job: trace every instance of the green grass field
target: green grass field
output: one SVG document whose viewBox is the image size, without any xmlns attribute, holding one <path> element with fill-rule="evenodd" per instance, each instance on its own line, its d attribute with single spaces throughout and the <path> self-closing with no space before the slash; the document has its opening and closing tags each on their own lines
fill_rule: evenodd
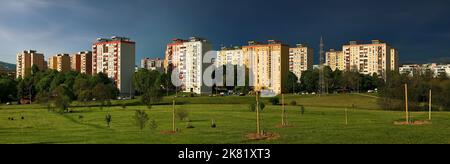
<svg viewBox="0 0 450 164">
<path fill-rule="evenodd" d="M 182 130 L 177 134 L 164 134 L 160 132 L 171 130 L 172 124 L 171 106 L 167 105 L 171 99 L 165 98 L 162 104 L 154 106 L 150 110 L 142 106 L 130 106 L 137 103 L 137 100 L 125 101 L 115 101 L 114 104 L 129 104 L 125 110 L 119 106 L 101 109 L 97 107 L 88 108 L 80 107 L 70 108 L 75 112 L 62 115 L 49 112 L 44 108 L 38 105 L 8 106 L 4 105 L 0 106 L 0 143 L 17 144 L 62 143 L 113 144 L 117 143 L 134 144 L 270 144 L 288 144 L 305 143 L 309 144 L 374 143 L 385 143 L 389 144 L 404 143 L 431 143 L 450 144 L 450 113 L 442 112 L 434 112 L 432 124 L 424 125 L 394 125 L 394 121 L 404 119 L 404 113 L 400 112 L 381 111 L 376 104 L 376 98 L 369 95 L 333 95 L 324 97 L 312 96 L 287 96 L 287 103 L 295 99 L 299 105 L 303 105 L 307 108 L 303 116 L 299 106 L 287 106 L 288 120 L 293 127 L 285 128 L 277 128 L 281 121 L 281 106 L 274 106 L 268 105 L 262 115 L 262 129 L 279 134 L 280 138 L 273 140 L 248 140 L 245 135 L 256 131 L 255 113 L 248 110 L 248 102 L 253 101 L 253 97 L 214 97 L 178 98 L 177 109 L 185 109 L 189 111 L 189 119 L 195 128 L 191 129 L 185 128 L 187 123 L 178 121 L 176 126 Z M 137 109 L 144 110 L 148 113 L 151 119 L 155 119 L 158 125 L 157 130 L 152 130 L 148 127 L 140 131 L 134 123 L 133 117 Z M 414 112 L 411 116 L 416 120 L 424 120 L 428 119 L 428 113 Z M 112 114 L 111 128 L 107 128 L 104 119 L 106 114 Z M 345 108 L 349 108 L 349 124 L 345 125 Z M 213 118 L 216 122 L 218 128 L 212 129 L 210 125 Z M 8 120 L 9 117 L 15 117 L 14 121 Z M 355 105 L 356 109 L 350 107 Z M 83 118 L 79 118 L 80 114 Z"/>
</svg>

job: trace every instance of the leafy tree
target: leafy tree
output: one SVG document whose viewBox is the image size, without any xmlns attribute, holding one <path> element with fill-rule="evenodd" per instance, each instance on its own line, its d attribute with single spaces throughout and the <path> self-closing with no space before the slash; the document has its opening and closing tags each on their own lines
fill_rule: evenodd
<svg viewBox="0 0 450 164">
<path fill-rule="evenodd" d="M 180 109 L 176 110 L 176 117 L 177 117 L 179 121 L 183 121 L 187 119 L 185 118 L 187 118 L 189 114 L 187 110 L 183 109 Z"/>
<path fill-rule="evenodd" d="M 138 92 L 142 94 L 141 97 L 141 102 L 147 106 L 150 109 L 153 103 L 157 102 L 161 100 L 163 95 L 163 91 L 161 86 L 163 86 L 162 83 L 165 80 L 163 76 L 157 71 L 151 71 L 144 69 L 140 69 L 139 71 L 135 73 L 133 77 L 133 81 L 135 88 Z"/>
<path fill-rule="evenodd" d="M 237 93 L 242 93 L 246 94 L 249 93 L 250 89 L 249 84 L 250 79 L 249 76 L 250 76 L 249 69 L 244 66 L 235 66 L 235 72 L 234 76 L 235 82 L 235 86 L 234 91 Z M 238 70 L 244 70 L 245 74 L 245 77 L 244 86 L 239 86 L 238 83 Z"/>
<path fill-rule="evenodd" d="M 318 90 L 319 76 L 319 72 L 316 68 L 316 70 L 309 70 L 302 73 L 301 82 L 301 86 L 303 91 L 310 92 L 317 92 Z"/>
<path fill-rule="evenodd" d="M 249 104 L 249 107 L 250 111 L 255 112 L 256 110 L 256 102 Z M 259 103 L 259 107 L 260 111 L 264 111 L 264 110 L 266 106 L 264 103 L 265 102 L 260 101 Z"/>
<path fill-rule="evenodd" d="M 18 98 L 20 98 L 29 99 L 31 102 L 36 94 L 36 92 L 33 77 L 29 76 L 22 79 L 20 80 L 17 86 L 17 90 Z"/>
<path fill-rule="evenodd" d="M 105 121 L 107 125 L 108 129 L 110 126 L 111 121 L 112 123 L 112 116 L 109 114 L 108 113 L 105 117 Z"/>
<path fill-rule="evenodd" d="M 299 79 L 293 72 L 289 72 L 287 78 L 287 79 L 284 90 L 285 90 L 285 92 L 289 93 L 293 93 L 298 92 L 299 89 L 300 91 Z"/>
<path fill-rule="evenodd" d="M 360 74 L 358 72 L 354 71 L 348 71 L 343 73 L 343 84 L 344 88 L 345 88 L 351 91 L 359 91 L 360 87 Z"/>
<path fill-rule="evenodd" d="M 261 101 L 260 103 L 259 101 L 260 111 L 264 111 L 266 106 L 264 102 Z"/>
<path fill-rule="evenodd" d="M 87 102 L 93 99 L 92 87 L 93 85 L 91 84 L 87 75 L 79 74 L 76 78 L 74 82 L 73 89 L 74 93 L 77 98 L 77 100 L 83 102 Z"/>
<path fill-rule="evenodd" d="M 102 108 L 106 105 L 107 105 L 111 104 L 111 100 L 115 98 L 117 96 L 118 92 L 117 88 L 114 85 L 110 84 L 106 84 L 100 83 L 96 85 L 93 90 L 93 96 L 96 100 L 96 101 L 100 102 Z"/>
<path fill-rule="evenodd" d="M 150 122 L 149 127 L 150 125 L 150 129 L 154 130 L 158 128 L 158 124 L 157 124 L 156 120 L 152 119 Z"/>
<path fill-rule="evenodd" d="M 149 118 L 148 114 L 144 111 L 142 110 L 136 110 L 134 118 L 136 124 L 140 130 L 143 130 L 144 129 L 147 122 L 148 122 Z"/>
<path fill-rule="evenodd" d="M 304 115 L 305 111 L 305 108 L 302 104 L 300 108 L 301 115 Z"/>
<path fill-rule="evenodd" d="M 248 107 L 250 111 L 255 112 L 256 110 L 256 103 L 251 103 L 251 105 L 250 103 Z"/>
<path fill-rule="evenodd" d="M 56 87 L 52 94 L 53 105 L 55 106 L 56 110 L 56 112 L 60 113 L 67 112 L 71 102 L 72 101 L 69 95 L 70 93 L 69 89 L 64 85 L 59 85 L 61 86 Z"/>
<path fill-rule="evenodd" d="M 6 76 L 1 76 L 0 79 L 0 102 L 2 102 L 2 103 L 11 101 L 15 99 L 17 94 L 17 82 L 10 78 Z"/>
<path fill-rule="evenodd" d="M 38 65 L 32 65 L 31 70 L 31 74 L 32 76 L 35 75 L 40 71 L 38 67 L 36 66 Z"/>
</svg>

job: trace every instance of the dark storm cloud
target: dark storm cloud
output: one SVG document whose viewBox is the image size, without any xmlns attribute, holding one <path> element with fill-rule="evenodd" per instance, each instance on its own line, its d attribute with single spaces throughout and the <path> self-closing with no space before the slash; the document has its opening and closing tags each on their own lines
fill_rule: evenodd
<svg viewBox="0 0 450 164">
<path fill-rule="evenodd" d="M 298 42 L 307 43 L 317 49 L 320 36 L 324 36 L 327 48 L 333 48 L 340 49 L 341 45 L 351 40 L 363 40 L 382 39 L 399 49 L 402 62 L 424 62 L 430 59 L 450 56 L 450 1 L 444 0 L 417 1 L 397 0 L 369 0 L 334 0 L 324 1 L 276 0 L 132 0 L 125 1 L 105 0 L 68 0 L 64 1 L 56 0 L 0 0 L 0 41 L 7 44 L 0 44 L 1 53 L 0 60 L 14 61 L 14 54 L 18 51 L 32 48 L 41 50 L 48 54 L 89 49 L 92 41 L 99 36 L 106 37 L 110 35 L 126 35 L 137 41 L 137 59 L 145 56 L 152 57 L 163 57 L 165 44 L 173 38 L 179 37 L 184 38 L 191 36 L 202 36 L 212 41 L 217 49 L 221 45 L 243 45 L 249 40 L 258 40 L 279 39 L 293 46 Z M 27 36 L 31 38 L 24 41 Z"/>
</svg>

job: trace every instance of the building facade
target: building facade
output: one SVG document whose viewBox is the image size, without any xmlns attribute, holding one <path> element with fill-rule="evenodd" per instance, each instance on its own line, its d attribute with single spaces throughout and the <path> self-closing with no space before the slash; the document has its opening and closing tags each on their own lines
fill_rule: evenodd
<svg viewBox="0 0 450 164">
<path fill-rule="evenodd" d="M 135 71 L 135 45 L 136 43 L 128 38 L 114 36 L 110 39 L 100 38 L 93 44 L 92 49 L 92 73 L 97 74 L 101 72 L 106 74 L 109 78 L 113 79 L 115 84 L 119 90 L 121 95 L 124 96 L 134 95 L 134 89 L 132 83 L 132 77 Z"/>
<path fill-rule="evenodd" d="M 346 70 L 345 63 L 344 55 L 342 51 L 337 51 L 333 49 L 331 49 L 327 52 L 326 53 L 326 63 L 324 63 L 332 69 L 332 71 L 339 70 Z"/>
<path fill-rule="evenodd" d="M 395 48 L 391 48 L 391 70 L 397 72 L 399 71 L 399 59 L 398 52 Z"/>
<path fill-rule="evenodd" d="M 418 64 L 407 64 L 400 66 L 399 69 L 400 74 L 406 74 L 410 76 L 420 75 L 421 70 L 421 66 Z"/>
<path fill-rule="evenodd" d="M 48 68 L 51 69 L 56 70 L 59 72 L 67 72 L 71 70 L 71 59 L 69 55 L 70 54 L 57 54 L 57 55 L 50 57 L 48 61 Z"/>
<path fill-rule="evenodd" d="M 16 77 L 19 78 L 24 78 L 29 75 L 30 75 L 32 66 L 35 65 L 40 70 L 45 70 L 46 68 L 46 64 L 44 58 L 44 54 L 39 53 L 38 54 L 36 50 L 26 50 L 28 51 L 23 51 L 17 54 L 16 65 Z"/>
<path fill-rule="evenodd" d="M 178 73 L 178 79 L 180 83 L 180 89 L 184 92 L 200 94 L 207 93 L 211 93 L 212 89 L 213 88 L 203 85 L 203 72 L 213 63 L 204 63 L 203 59 L 207 53 L 212 50 L 211 44 L 207 40 L 200 38 L 196 37 L 192 37 L 187 40 L 175 39 L 167 45 L 166 54 L 164 65 L 166 71 L 171 74 L 174 69 Z"/>
<path fill-rule="evenodd" d="M 302 75 L 302 72 L 313 69 L 314 59 L 314 50 L 310 47 L 304 44 L 296 44 L 298 45 L 294 48 L 290 48 L 289 51 L 289 70 L 292 72 L 300 79 Z"/>
<path fill-rule="evenodd" d="M 289 46 L 281 43 L 280 41 L 269 40 L 268 43 L 259 43 L 254 41 L 250 41 L 248 45 L 242 47 L 244 55 L 244 65 L 246 65 L 249 70 L 250 75 L 250 83 L 254 88 L 255 91 L 269 90 L 277 94 L 283 93 L 284 88 L 289 70 Z"/>
<path fill-rule="evenodd" d="M 166 73 L 171 73 L 173 69 L 184 63 L 185 53 L 185 47 L 183 44 L 188 41 L 186 40 L 178 39 L 174 39 L 168 44 L 167 45 L 165 55 L 164 64 L 163 62 L 164 69 Z"/>
<path fill-rule="evenodd" d="M 234 47 L 222 47 L 220 51 L 217 52 L 216 65 L 216 67 L 218 67 L 226 65 L 233 65 L 243 67 L 244 65 L 244 60 L 243 51 L 241 47 L 236 46 Z"/>
<path fill-rule="evenodd" d="M 143 58 L 145 59 L 141 59 L 141 68 L 153 71 L 163 72 L 164 70 L 163 63 L 165 62 L 159 58 Z"/>
<path fill-rule="evenodd" d="M 433 63 L 429 63 L 427 64 L 407 64 L 400 66 L 399 71 L 402 74 L 406 74 L 410 76 L 416 76 L 430 74 L 434 77 L 445 76 L 450 77 L 450 64 L 441 64 Z"/>
<path fill-rule="evenodd" d="M 372 40 L 372 43 L 364 44 L 360 44 L 355 41 L 350 41 L 350 44 L 343 46 L 344 61 L 345 65 L 346 71 L 357 71 L 362 74 L 368 75 L 372 75 L 376 74 L 381 77 L 386 78 L 386 73 L 391 70 L 391 51 L 392 47 L 385 42 L 378 40 Z"/>
<path fill-rule="evenodd" d="M 71 70 L 74 71 L 79 72 L 83 74 L 92 75 L 92 52 L 90 51 L 82 51 L 84 52 L 79 52 L 75 54 L 74 54 L 70 57 L 71 65 Z"/>
</svg>

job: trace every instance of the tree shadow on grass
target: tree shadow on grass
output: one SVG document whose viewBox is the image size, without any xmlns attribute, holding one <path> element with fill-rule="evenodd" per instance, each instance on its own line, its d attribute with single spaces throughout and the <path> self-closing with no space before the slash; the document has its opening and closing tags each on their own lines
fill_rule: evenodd
<svg viewBox="0 0 450 164">
<path fill-rule="evenodd" d="M 112 130 L 112 129 L 98 125 L 93 124 L 89 124 L 80 122 L 77 120 L 76 119 L 64 114 L 61 114 L 59 115 L 65 118 L 73 123 L 80 125 L 83 125 L 98 129 L 107 130 Z"/>
</svg>

